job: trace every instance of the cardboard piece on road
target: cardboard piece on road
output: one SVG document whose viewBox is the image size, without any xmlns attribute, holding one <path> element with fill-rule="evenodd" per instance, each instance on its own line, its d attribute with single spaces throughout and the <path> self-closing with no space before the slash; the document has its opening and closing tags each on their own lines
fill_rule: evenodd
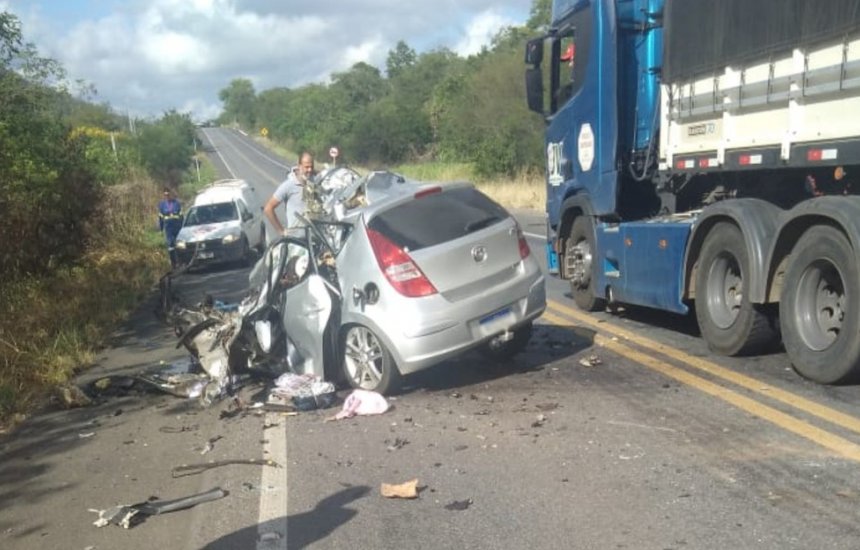
<svg viewBox="0 0 860 550">
<path fill-rule="evenodd" d="M 417 486 L 418 480 L 417 478 L 400 484 L 393 484 L 381 483 L 381 496 L 388 498 L 414 499 L 418 497 Z"/>
</svg>

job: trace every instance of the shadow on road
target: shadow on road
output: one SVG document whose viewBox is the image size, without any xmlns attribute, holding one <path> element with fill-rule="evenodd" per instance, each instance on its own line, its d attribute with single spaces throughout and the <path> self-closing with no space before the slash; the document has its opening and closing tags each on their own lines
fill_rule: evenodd
<svg viewBox="0 0 860 550">
<path fill-rule="evenodd" d="M 286 536 L 287 548 L 291 550 L 303 549 L 315 542 L 323 539 L 351 520 L 359 513 L 347 505 L 366 496 L 371 490 L 366 486 L 356 486 L 346 488 L 323 499 L 311 510 L 286 517 L 287 531 Z M 254 543 L 264 537 L 283 538 L 284 518 L 280 519 L 249 527 L 230 534 L 204 547 L 207 550 L 232 550 L 238 548 L 252 548 Z"/>
<path fill-rule="evenodd" d="M 488 359 L 476 351 L 408 376 L 404 382 L 403 394 L 418 390 L 443 391 L 470 385 L 483 383 L 520 373 L 539 371 L 551 363 L 570 357 L 592 347 L 595 332 L 588 329 L 572 326 L 535 325 L 534 332 L 526 350 L 506 361 L 499 361 Z"/>
</svg>

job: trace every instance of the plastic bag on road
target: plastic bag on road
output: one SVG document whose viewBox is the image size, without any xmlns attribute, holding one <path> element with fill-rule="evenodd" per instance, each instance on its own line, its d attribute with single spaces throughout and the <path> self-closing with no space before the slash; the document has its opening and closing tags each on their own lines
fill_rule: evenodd
<svg viewBox="0 0 860 550">
<path fill-rule="evenodd" d="M 346 398 L 341 411 L 336 414 L 333 419 L 338 420 L 359 415 L 373 415 L 385 413 L 389 408 L 389 404 L 382 395 L 376 392 L 366 390 L 356 389 Z"/>
</svg>

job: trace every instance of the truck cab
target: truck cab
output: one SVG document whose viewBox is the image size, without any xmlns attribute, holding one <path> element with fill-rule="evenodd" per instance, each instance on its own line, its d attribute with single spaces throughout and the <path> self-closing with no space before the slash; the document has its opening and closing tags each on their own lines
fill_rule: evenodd
<svg viewBox="0 0 860 550">
<path fill-rule="evenodd" d="M 824 383 L 842 382 L 860 374 L 860 298 L 847 289 L 860 287 L 856 266 L 860 244 L 860 183 L 853 174 L 860 174 L 860 123 L 844 113 L 860 112 L 860 16 L 853 2 L 808 3 L 766 0 L 554 0 L 548 33 L 525 44 L 527 103 L 546 120 L 547 252 L 550 271 L 570 281 L 573 298 L 582 309 L 595 310 L 615 301 L 685 314 L 694 309 L 701 333 L 714 352 L 730 355 L 749 354 L 773 347 L 780 337 L 798 373 Z M 802 253 L 826 241 L 832 249 L 829 255 Z"/>
</svg>

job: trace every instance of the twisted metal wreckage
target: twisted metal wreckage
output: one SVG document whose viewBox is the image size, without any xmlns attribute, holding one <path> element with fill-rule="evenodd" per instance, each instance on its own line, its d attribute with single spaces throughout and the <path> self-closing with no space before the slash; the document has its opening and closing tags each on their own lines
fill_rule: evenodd
<svg viewBox="0 0 860 550">
<path fill-rule="evenodd" d="M 205 407 L 228 393 L 242 373 L 256 373 L 271 377 L 290 372 L 322 380 L 336 376 L 335 353 L 336 319 L 331 318 L 340 311 L 336 306 L 342 298 L 335 259 L 352 226 L 341 221 L 349 211 L 367 204 L 369 196 L 390 191 L 393 186 L 404 181 L 401 176 L 387 172 L 374 172 L 363 177 L 349 168 L 335 167 L 322 173 L 306 186 L 304 227 L 271 242 L 249 275 L 250 293 L 236 306 L 214 302 L 210 297 L 197 307 L 183 307 L 170 282 L 176 274 L 168 274 L 161 280 L 163 318 L 174 325 L 177 336 L 192 356 L 191 363 L 167 376 L 151 377 L 148 381 L 168 392 L 187 397 L 197 397 Z M 198 364 L 204 373 L 194 373 Z"/>
</svg>

